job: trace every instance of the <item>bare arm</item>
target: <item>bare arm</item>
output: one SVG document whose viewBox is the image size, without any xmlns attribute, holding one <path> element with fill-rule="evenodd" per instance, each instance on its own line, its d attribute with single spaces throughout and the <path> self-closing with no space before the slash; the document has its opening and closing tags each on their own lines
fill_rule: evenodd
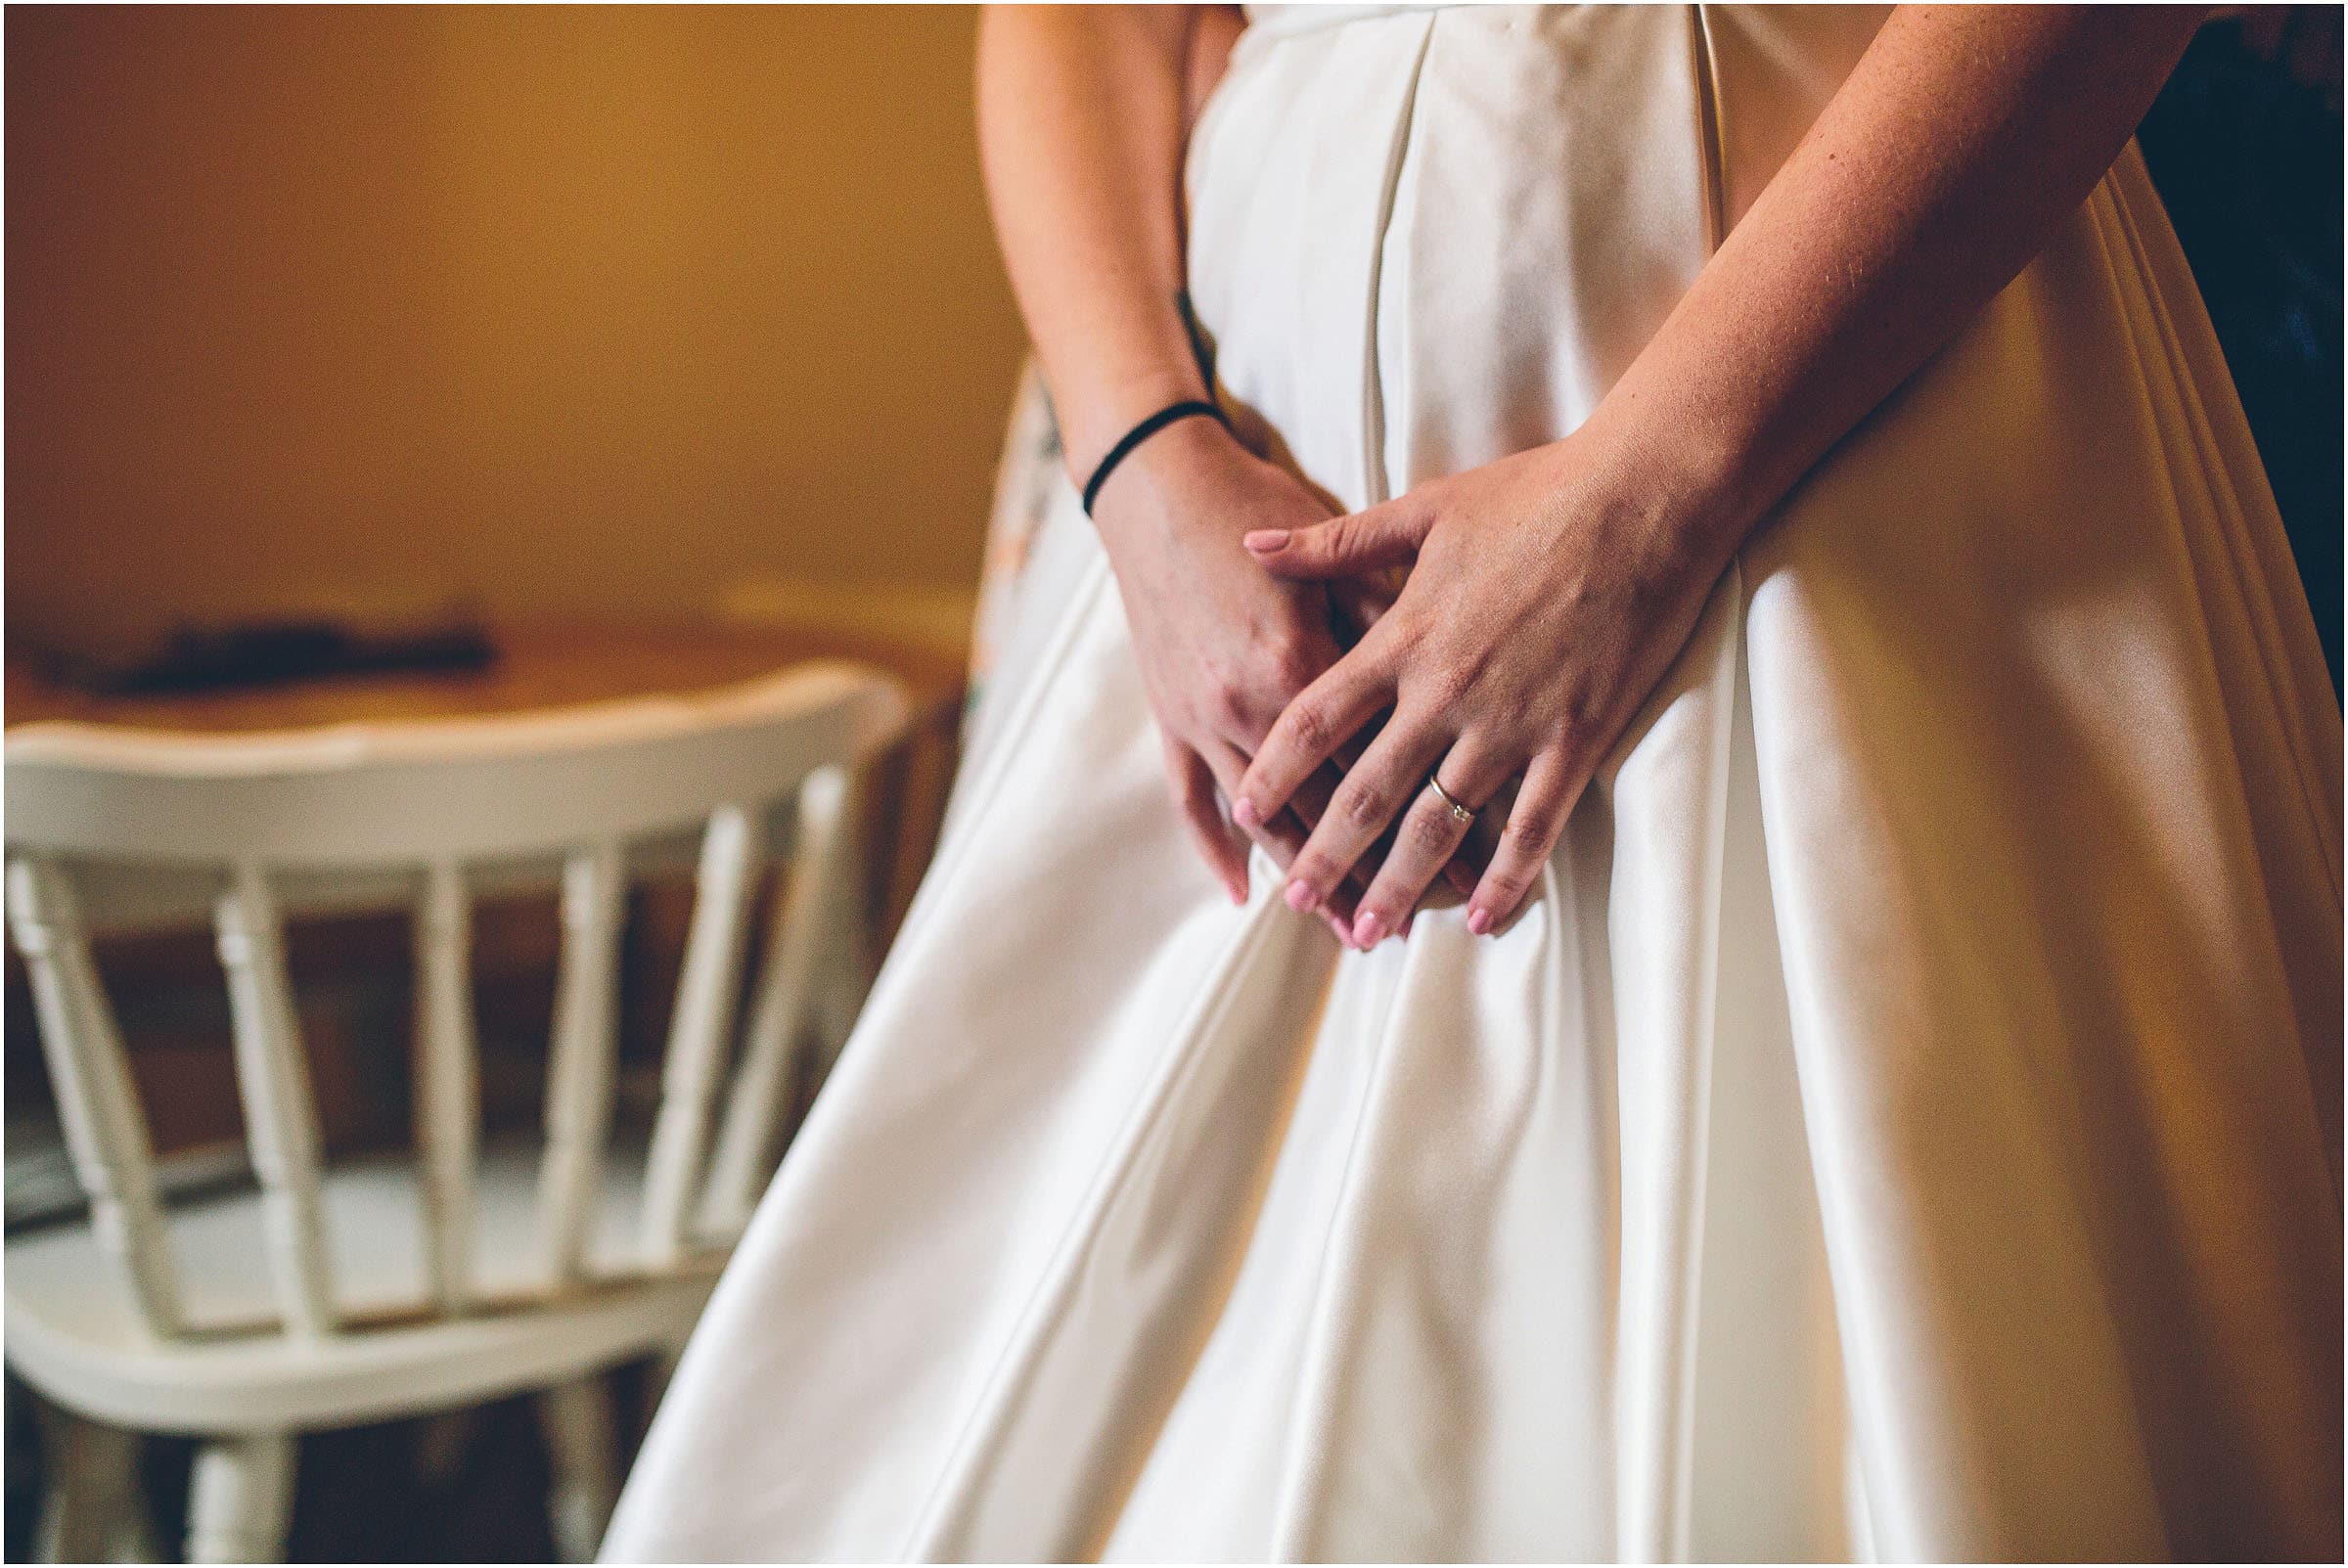
<svg viewBox="0 0 2348 1568">
<path fill-rule="evenodd" d="M 985 13 L 979 39 L 979 122 L 982 157 L 1002 249 L 1055 403 L 1071 482 L 1081 485 L 1105 452 L 1147 414 L 1204 392 L 1175 297 L 1184 285 L 1181 172 L 1189 123 L 1242 26 L 1230 8 L 1071 6 L 1003 8 Z M 1261 572 L 1239 544 L 1249 526 L 1306 526 L 1329 516 L 1328 504 L 1292 475 L 1249 453 L 1217 423 L 1196 418 L 1163 428 L 1127 457 L 1102 491 L 1093 515 L 1116 578 L 1178 809 L 1206 861 L 1235 901 L 1247 896 L 1247 835 L 1287 867 L 1336 782 L 1333 768 L 1309 773 L 1282 811 L 1238 830 L 1220 806 L 1285 704 L 1337 658 L 1329 593 L 1320 586 L 1284 583 Z M 1332 925 L 1350 909 L 1343 886 L 1332 889 Z"/>
<path fill-rule="evenodd" d="M 981 18 L 978 49 L 978 126 L 985 176 L 1007 267 L 1054 398 L 1072 477 L 1079 483 L 1122 432 L 1151 411 L 1202 392 L 1174 298 L 1183 284 L 1180 171 L 1192 110 L 1194 60 L 1219 34 L 1226 48 L 1237 19 L 1207 9 L 1173 6 L 991 7 Z"/>
<path fill-rule="evenodd" d="M 1843 87 L 1603 404 L 1601 430 L 1627 462 L 1650 473 L 1667 470 L 1721 536 L 1713 548 L 1723 557 L 1827 450 L 1961 329 L 2044 246 L 2055 224 L 2083 202 L 2134 133 L 2206 12 L 2199 7 L 1904 6 L 1894 13 Z"/>
<path fill-rule="evenodd" d="M 1242 823 L 1279 807 L 1292 783 L 1383 706 L 1396 710 L 1295 863 L 1289 900 L 1313 908 L 1373 831 L 1407 808 L 1398 846 L 1361 905 L 1362 940 L 1392 932 L 1461 830 L 1423 782 L 1434 769 L 1452 796 L 1479 807 L 1521 769 L 1524 783 L 1468 918 L 1479 932 L 1509 918 L 1535 880 L 1584 784 L 1683 646 L 1713 584 L 1744 538 L 1827 450 L 1959 331 L 2039 249 L 2110 166 L 2187 44 L 2201 13 L 2176 8 L 1922 7 L 1895 12 L 1807 136 L 1588 422 L 1566 439 L 1422 486 L 1384 506 L 1307 530 L 1266 530 L 1245 542 L 1273 573 L 1314 581 L 1416 560 L 1405 593 L 1361 645 L 1288 709 L 1257 753 L 1233 810 Z"/>
</svg>

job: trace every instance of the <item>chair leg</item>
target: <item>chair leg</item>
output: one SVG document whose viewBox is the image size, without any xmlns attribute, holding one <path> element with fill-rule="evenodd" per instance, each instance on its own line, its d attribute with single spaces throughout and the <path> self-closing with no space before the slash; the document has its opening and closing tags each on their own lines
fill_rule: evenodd
<svg viewBox="0 0 2348 1568">
<path fill-rule="evenodd" d="M 550 1522 L 559 1559 L 582 1563 L 594 1559 L 616 1501 L 618 1484 L 612 1405 L 607 1376 L 599 1371 L 542 1391 L 538 1400 L 540 1418 L 549 1448 L 553 1485 L 549 1501 Z"/>
<path fill-rule="evenodd" d="M 291 1433 L 214 1438 L 198 1447 L 192 1475 L 187 1555 L 191 1562 L 282 1562 L 293 1506 L 296 1440 Z"/>
<path fill-rule="evenodd" d="M 141 1441 L 135 1433 L 94 1422 L 49 1407 L 43 1413 L 49 1479 L 36 1537 L 36 1559 L 49 1562 L 127 1561 L 149 1548 L 149 1531 L 137 1468 Z"/>
</svg>

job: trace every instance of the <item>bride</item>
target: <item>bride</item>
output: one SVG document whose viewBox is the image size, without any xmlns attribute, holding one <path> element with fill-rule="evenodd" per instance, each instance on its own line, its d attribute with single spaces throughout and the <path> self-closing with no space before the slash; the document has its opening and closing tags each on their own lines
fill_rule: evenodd
<svg viewBox="0 0 2348 1568">
<path fill-rule="evenodd" d="M 997 225 L 1064 440 L 1065 475 L 1033 534 L 936 859 L 861 1022 L 685 1353 L 606 1545 L 611 1558 L 2335 1558 L 2340 1548 L 2341 721 L 2264 476 L 2199 301 L 2130 135 L 2198 19 L 2179 9 L 1336 8 L 1004 10 L 980 27 L 981 140 Z"/>
</svg>

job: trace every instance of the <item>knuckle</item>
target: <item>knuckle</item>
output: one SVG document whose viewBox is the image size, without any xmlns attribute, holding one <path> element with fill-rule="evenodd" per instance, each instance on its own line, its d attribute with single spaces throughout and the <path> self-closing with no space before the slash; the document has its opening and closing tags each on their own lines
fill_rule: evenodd
<svg viewBox="0 0 2348 1568">
<path fill-rule="evenodd" d="M 1514 847 L 1531 854 L 1541 854 L 1554 839 L 1561 826 L 1557 809 L 1546 805 L 1520 805 L 1506 827 L 1504 837 Z"/>
<path fill-rule="evenodd" d="M 1326 752 L 1333 743 L 1333 726 L 1324 706 L 1317 700 L 1299 702 L 1290 709 L 1288 716 L 1291 737 L 1299 746 L 1316 754 Z"/>
<path fill-rule="evenodd" d="M 1404 831 L 1410 848 L 1439 860 L 1451 847 L 1457 827 L 1448 809 L 1436 804 L 1431 806 L 1425 805 L 1412 812 L 1406 821 Z"/>
<path fill-rule="evenodd" d="M 1514 867 L 1504 867 L 1497 864 L 1486 874 L 1485 885 L 1494 896 L 1494 901 L 1505 907 L 1513 904 L 1530 887 L 1531 875 L 1529 869 L 1521 870 Z"/>
<path fill-rule="evenodd" d="M 1344 819 L 1357 826 L 1374 829 L 1382 827 L 1391 815 L 1391 806 L 1384 790 L 1373 782 L 1350 775 L 1336 792 L 1333 804 Z"/>
<path fill-rule="evenodd" d="M 1208 697 L 1209 716 L 1214 728 L 1224 733 L 1244 729 L 1251 716 L 1252 705 L 1243 683 L 1230 680 L 1223 680 L 1216 683 Z"/>
<path fill-rule="evenodd" d="M 1398 602 L 1395 607 L 1379 620 L 1375 630 L 1381 635 L 1381 653 L 1392 662 L 1401 663 L 1409 661 L 1417 655 L 1426 640 L 1426 628 L 1414 608 L 1407 607 Z"/>
<path fill-rule="evenodd" d="M 1589 745 L 1603 733 L 1606 720 L 1606 701 L 1601 694 L 1585 689 L 1577 689 L 1565 693 L 1560 725 L 1566 748 L 1577 750 Z"/>
<path fill-rule="evenodd" d="M 1475 684 L 1475 672 L 1463 663 L 1441 660 L 1425 671 L 1422 681 L 1424 697 L 1435 711 L 1447 711 L 1453 709 L 1469 694 Z"/>
</svg>

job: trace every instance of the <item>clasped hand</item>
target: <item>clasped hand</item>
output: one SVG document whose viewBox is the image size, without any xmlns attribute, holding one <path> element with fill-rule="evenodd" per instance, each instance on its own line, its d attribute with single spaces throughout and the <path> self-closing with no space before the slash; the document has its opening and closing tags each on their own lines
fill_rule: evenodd
<svg viewBox="0 0 2348 1568">
<path fill-rule="evenodd" d="M 1250 834 L 1287 867 L 1288 905 L 1319 914 L 1349 944 L 1366 949 L 1405 926 L 1439 874 L 1468 894 L 1468 927 L 1482 935 L 1508 922 L 1534 887 L 1580 793 L 1683 647 L 1727 558 L 1677 509 L 1621 482 L 1568 438 L 1418 486 L 1396 500 L 1342 517 L 1286 473 L 1247 455 L 1202 421 L 1190 459 L 1165 451 L 1189 479 L 1158 494 L 1157 526 L 1128 522 L 1128 540 L 1155 533 L 1152 548 L 1122 553 L 1184 573 L 1170 582 L 1118 560 L 1118 574 L 1183 814 L 1235 898 L 1245 897 L 1245 861 L 1231 829 Z M 1259 524 L 1242 540 L 1259 582 L 1231 576 L 1229 531 L 1169 526 L 1177 516 L 1242 515 Z M 1497 834 L 1478 876 L 1479 843 L 1443 795 L 1475 813 L 1491 805 Z M 1354 605 L 1358 642 L 1341 650 L 1332 629 L 1331 602 Z M 1389 605 L 1367 591 L 1395 567 L 1409 574 Z"/>
</svg>

